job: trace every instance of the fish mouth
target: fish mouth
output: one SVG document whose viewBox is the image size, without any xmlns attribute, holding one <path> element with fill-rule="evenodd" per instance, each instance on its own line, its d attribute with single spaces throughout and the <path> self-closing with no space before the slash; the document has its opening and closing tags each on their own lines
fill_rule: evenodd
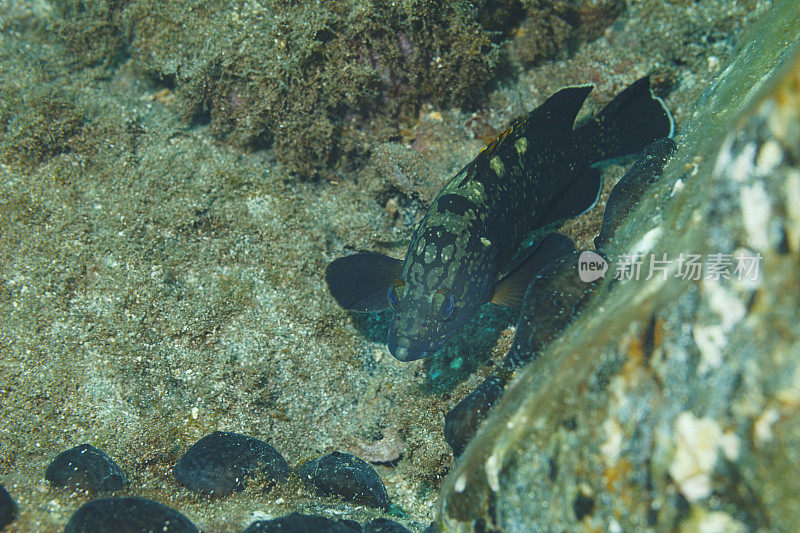
<svg viewBox="0 0 800 533">
<path fill-rule="evenodd" d="M 401 345 L 396 337 L 390 334 L 387 340 L 387 346 L 391 354 L 400 361 L 404 362 L 408 362 L 425 358 L 431 355 L 440 349 L 441 346 L 436 347 L 427 345 L 416 346 L 410 345 Z"/>
</svg>

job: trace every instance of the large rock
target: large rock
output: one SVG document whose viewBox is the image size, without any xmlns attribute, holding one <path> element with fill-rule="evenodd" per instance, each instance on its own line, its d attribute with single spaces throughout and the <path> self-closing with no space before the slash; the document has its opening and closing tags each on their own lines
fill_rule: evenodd
<svg viewBox="0 0 800 533">
<path fill-rule="evenodd" d="M 303 463 L 296 469 L 296 473 L 303 483 L 314 488 L 317 494 L 327 496 L 335 496 L 348 501 L 385 509 L 389 506 L 387 493 L 380 477 L 370 465 L 356 456 L 339 452 L 334 452 L 325 456 Z"/>
<path fill-rule="evenodd" d="M 95 493 L 116 491 L 124 488 L 126 482 L 124 473 L 114 460 L 102 450 L 89 444 L 82 444 L 69 449 L 55 457 L 46 470 L 45 477 L 54 487 L 71 487 Z"/>
<path fill-rule="evenodd" d="M 800 13 L 795 2 L 778 3 L 743 42 L 742 51 L 702 97 L 691 120 L 681 126 L 676 155 L 636 209 L 622 222 L 604 253 L 611 259 L 610 271 L 571 325 L 538 357 L 520 371 L 447 478 L 440 502 L 439 526 L 448 531 L 469 531 L 474 527 L 506 531 L 610 529 L 633 531 L 648 527 L 657 530 L 792 530 L 800 518 L 800 454 L 800 320 L 800 43 Z M 643 260 L 639 279 L 609 280 L 620 271 L 624 254 L 640 254 Z M 700 254 L 700 278 L 695 280 L 688 254 Z M 652 253 L 653 265 L 667 267 L 648 278 Z M 757 277 L 745 271 L 756 262 L 761 269 Z"/>
<path fill-rule="evenodd" d="M 199 440 L 188 449 L 175 465 L 173 472 L 178 481 L 192 491 L 203 494 L 222 496 L 243 490 L 252 478 L 261 477 L 270 487 L 288 478 L 290 470 L 288 465 L 280 453 L 268 443 L 252 437 L 230 432 L 215 431 Z"/>
</svg>

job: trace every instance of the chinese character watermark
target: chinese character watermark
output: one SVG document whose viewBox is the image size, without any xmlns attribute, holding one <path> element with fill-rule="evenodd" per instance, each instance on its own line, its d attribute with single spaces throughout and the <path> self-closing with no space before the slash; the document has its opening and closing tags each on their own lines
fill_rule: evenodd
<svg viewBox="0 0 800 533">
<path fill-rule="evenodd" d="M 732 254 L 715 253 L 705 254 L 681 253 L 676 256 L 670 256 L 666 253 L 641 255 L 637 254 L 620 254 L 613 266 L 614 280 L 650 280 L 656 278 L 663 280 L 673 278 L 698 281 L 705 279 L 717 281 L 723 280 L 756 281 L 760 279 L 762 257 L 760 253 L 747 252 Z M 609 262 L 602 256 L 592 251 L 583 251 L 579 258 L 579 276 L 582 281 L 590 282 L 604 276 L 609 267 Z"/>
</svg>

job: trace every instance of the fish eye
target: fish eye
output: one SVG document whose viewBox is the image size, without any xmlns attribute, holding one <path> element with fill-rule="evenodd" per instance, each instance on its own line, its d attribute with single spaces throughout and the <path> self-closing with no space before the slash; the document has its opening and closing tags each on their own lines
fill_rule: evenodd
<svg viewBox="0 0 800 533">
<path fill-rule="evenodd" d="M 440 320 L 447 320 L 452 316 L 455 306 L 454 298 L 450 290 L 446 288 L 442 288 L 434 293 L 431 304 L 433 314 Z"/>
<path fill-rule="evenodd" d="M 405 285 L 404 281 L 398 279 L 393 281 L 389 289 L 387 294 L 387 298 L 388 302 L 392 309 L 396 311 L 398 309 L 399 303 L 402 298 L 404 293 Z"/>
</svg>

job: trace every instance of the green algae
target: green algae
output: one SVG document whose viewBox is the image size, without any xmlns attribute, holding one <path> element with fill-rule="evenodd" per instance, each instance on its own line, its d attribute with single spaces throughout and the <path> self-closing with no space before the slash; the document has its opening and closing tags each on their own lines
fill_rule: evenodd
<svg viewBox="0 0 800 533">
<path fill-rule="evenodd" d="M 523 370 L 445 481 L 440 504 L 440 521 L 447 531 L 468 531 L 477 524 L 506 531 L 554 528 L 572 530 L 590 526 L 667 529 L 719 519 L 733 527 L 787 527 L 796 520 L 796 508 L 788 503 L 799 494 L 795 481 L 784 475 L 798 468 L 791 455 L 749 444 L 749 432 L 768 409 L 755 399 L 766 390 L 794 390 L 785 376 L 798 370 L 784 358 L 789 345 L 797 346 L 797 329 L 786 316 L 796 314 L 796 276 L 789 273 L 793 260 L 753 237 L 753 222 L 747 220 L 749 196 L 741 196 L 743 213 L 728 203 L 740 195 L 736 187 L 767 188 L 769 203 L 791 203 L 781 181 L 796 169 L 764 175 L 751 170 L 730 181 L 732 162 L 745 146 L 769 142 L 753 134 L 747 120 L 770 120 L 754 117 L 756 107 L 797 64 L 800 18 L 793 2 L 779 3 L 748 32 L 736 57 L 701 98 L 691 119 L 680 129 L 679 150 L 652 193 L 620 229 L 610 255 L 635 248 L 667 253 L 728 251 L 745 245 L 765 255 L 764 287 L 758 293 L 735 286 L 652 280 L 618 284 L 610 291 L 606 282 L 575 323 L 538 361 Z M 682 483 L 674 434 L 697 426 L 692 416 L 679 418 L 680 411 L 692 412 L 726 442 L 741 443 L 741 448 L 723 450 L 726 456 L 708 475 L 717 499 L 708 501 Z M 771 307 L 752 307 L 746 325 L 731 317 L 748 297 L 773 300 Z M 721 328 L 722 365 L 698 335 L 715 327 Z M 589 495 L 596 504 L 591 516 L 575 516 L 572 502 Z M 642 349 L 647 316 L 658 328 L 657 348 Z M 793 447 L 796 437 L 781 416 L 779 446 Z M 691 517 L 680 510 L 679 497 L 690 499 Z M 731 146 L 737 131 L 747 141 Z M 693 323 L 694 337 L 686 334 L 685 325 Z M 780 220 L 784 209 L 776 206 L 774 217 Z M 575 422 L 566 430 L 563 422 L 571 417 Z M 785 416 L 795 419 L 795 411 L 787 408 Z M 727 305 L 712 302 L 727 297 Z"/>
</svg>

